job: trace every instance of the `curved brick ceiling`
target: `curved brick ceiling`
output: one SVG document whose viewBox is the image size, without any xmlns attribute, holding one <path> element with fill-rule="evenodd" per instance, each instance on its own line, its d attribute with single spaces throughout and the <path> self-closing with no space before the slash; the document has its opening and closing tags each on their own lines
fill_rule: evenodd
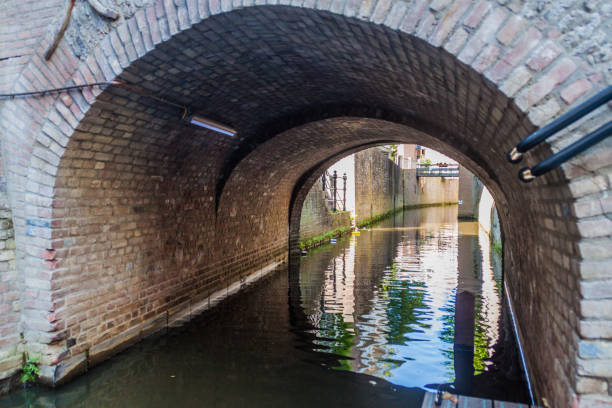
<svg viewBox="0 0 612 408">
<path fill-rule="evenodd" d="M 415 119 L 436 125 L 438 135 L 485 166 L 491 163 L 489 173 L 496 173 L 493 167 L 503 165 L 504 155 L 509 147 L 532 129 L 528 121 L 495 87 L 444 51 L 435 48 L 416 38 L 404 35 L 384 27 L 325 13 L 286 7 L 247 9 L 212 17 L 169 40 L 127 68 L 121 77 L 166 98 L 191 107 L 193 111 L 234 127 L 239 133 L 221 171 L 221 180 L 216 190 L 219 195 L 232 170 L 250 151 L 273 135 L 297 125 L 326 117 L 350 115 L 372 117 L 408 124 Z M 492 156 L 484 158 L 482 144 L 494 138 L 498 141 L 486 149 Z"/>
<path fill-rule="evenodd" d="M 527 119 L 496 87 L 441 49 L 437 49 L 416 38 L 376 25 L 323 12 L 281 6 L 239 10 L 207 19 L 163 43 L 125 69 L 120 78 L 141 87 L 158 96 L 191 107 L 194 112 L 234 127 L 239 134 L 232 138 L 199 128 L 181 120 L 182 110 L 121 87 L 112 87 L 101 94 L 76 129 L 60 162 L 55 185 L 54 217 L 60 226 L 55 233 L 68 240 L 62 263 L 84 277 L 97 277 L 99 289 L 115 283 L 115 278 L 108 280 L 99 271 L 107 269 L 110 277 L 145 270 L 156 287 L 173 288 L 166 299 L 186 299 L 193 290 L 203 293 L 234 277 L 214 270 L 222 259 L 231 260 L 257 253 L 263 260 L 287 250 L 291 206 L 298 205 L 317 173 L 331 161 L 359 148 L 388 141 L 420 142 L 459 159 L 489 185 L 501 207 L 502 223 L 507 232 L 512 224 L 512 236 L 528 233 L 545 207 L 534 208 L 533 196 L 517 181 L 515 168 L 504 161 L 506 150 L 532 129 Z M 517 240 L 513 254 L 528 253 L 534 249 Z M 522 291 L 530 304 L 538 300 L 531 287 Z M 555 173 L 546 176 L 550 186 L 562 178 Z M 78 300 L 67 310 L 66 315 L 78 313 Z M 544 148 L 528 157 L 532 161 L 546 153 Z M 88 256 L 98 262 L 83 263 Z M 73 281 L 74 290 L 79 289 L 79 280 Z"/>
<path fill-rule="evenodd" d="M 480 167 L 471 159 L 439 139 L 415 128 L 385 120 L 343 116 L 311 122 L 293 128 L 279 134 L 258 146 L 243 160 L 236 167 L 226 185 L 220 204 L 221 209 L 231 208 L 237 194 L 244 189 L 246 179 L 250 190 L 256 190 L 260 195 L 270 191 L 271 196 L 275 190 L 294 193 L 283 197 L 285 201 L 279 204 L 291 211 L 299 190 L 309 191 L 313 181 L 332 163 L 349 154 L 376 145 L 394 143 L 413 143 L 422 144 L 446 154 L 463 163 L 481 176 L 499 197 L 501 202 L 505 203 L 499 184 L 489 177 L 484 169 Z M 434 131 L 434 127 L 420 126 Z M 298 200 L 300 209 L 302 203 Z M 270 202 L 263 202 L 269 206 Z"/>
<path fill-rule="evenodd" d="M 176 103 L 190 106 L 194 112 L 234 127 L 239 133 L 232 139 L 182 122 L 182 110 L 121 87 L 111 87 L 98 96 L 71 138 L 58 166 L 53 205 L 54 237 L 64 241 L 56 256 L 67 275 L 53 275 L 53 285 L 65 294 L 66 305 L 56 316 L 65 326 L 60 335 L 77 339 L 66 358 L 76 357 L 119 333 L 118 328 L 134 327 L 187 301 L 196 301 L 273 260 L 286 259 L 290 234 L 289 225 L 314 178 L 331 162 L 355 150 L 389 141 L 418 142 L 456 158 L 486 182 L 496 197 L 507 242 L 505 268 L 513 274 L 514 293 L 523 310 L 544 310 L 551 277 L 540 272 L 552 258 L 550 247 L 574 251 L 575 228 L 560 202 L 571 197 L 560 171 L 546 175 L 546 191 L 534 195 L 538 181 L 526 189 L 516 178 L 516 168 L 506 163 L 504 152 L 533 129 L 527 118 L 492 84 L 440 48 L 381 26 L 320 11 L 278 6 L 245 9 L 211 17 L 164 42 L 125 69 L 120 78 Z M 103 310 L 94 324 L 81 324 L 78 317 L 91 310 Z M 526 327 L 542 327 L 547 315 L 529 313 Z M 526 158 L 528 166 L 550 153 L 542 146 Z M 553 218 L 557 228 L 553 231 L 544 224 Z M 135 50 L 126 45 L 126 52 L 136 59 Z M 554 359 L 557 352 L 552 349 L 545 359 Z M 129 307 L 130 313 L 114 313 Z"/>
</svg>

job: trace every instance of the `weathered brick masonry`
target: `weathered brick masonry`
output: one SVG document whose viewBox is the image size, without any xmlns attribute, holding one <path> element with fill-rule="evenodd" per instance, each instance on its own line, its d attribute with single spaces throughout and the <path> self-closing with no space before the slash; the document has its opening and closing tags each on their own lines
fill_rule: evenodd
<svg viewBox="0 0 612 408">
<path fill-rule="evenodd" d="M 434 205 L 455 204 L 458 202 L 460 181 L 456 178 L 436 177 L 416 177 L 416 169 L 406 169 L 402 173 L 404 190 L 403 203 L 406 206 Z"/>
<path fill-rule="evenodd" d="M 459 181 L 455 178 L 427 177 L 416 177 L 416 169 L 407 169 L 403 170 L 389 158 L 389 154 L 378 149 L 368 149 L 355 154 L 355 184 L 356 222 L 360 223 L 372 218 L 403 207 L 413 207 L 427 205 L 440 205 L 457 203 Z"/>
<path fill-rule="evenodd" d="M 458 189 L 460 183 L 457 178 L 435 177 L 416 177 L 416 169 L 403 170 L 404 184 L 404 205 L 409 206 L 457 204 L 458 200 Z"/>
<path fill-rule="evenodd" d="M 336 230 L 340 228 L 351 228 L 351 213 L 347 211 L 343 212 L 341 208 L 339 212 L 332 212 L 327 202 L 327 198 L 322 188 L 322 184 L 319 179 L 310 190 L 305 199 L 302 207 L 299 230 L 300 234 L 300 241 L 305 241 L 310 239 Z M 343 188 L 341 178 L 338 181 L 338 188 Z"/>
<path fill-rule="evenodd" d="M 402 207 L 404 190 L 402 183 L 402 171 L 389 157 L 389 153 L 374 149 L 368 149 L 355 154 L 355 198 L 356 224 Z"/>
<path fill-rule="evenodd" d="M 85 2 L 77 2 L 74 19 L 50 62 L 42 58 L 64 14 L 65 2 L 50 0 L 35 2 L 9 0 L 0 3 L 0 91 L 23 91 L 120 78 L 238 129 L 238 137 L 229 138 L 187 125 L 176 108 L 124 88 L 92 89 L 42 97 L 3 101 L 0 110 L 3 172 L 16 242 L 16 264 L 8 257 L 0 273 L 0 365 L 5 376 L 17 369 L 20 350 L 42 354 L 44 380 L 57 383 L 100 359 L 162 325 L 170 317 L 263 266 L 286 258 L 288 246 L 294 247 L 301 204 L 313 183 L 333 160 L 372 145 L 390 142 L 421 143 L 458 160 L 486 184 L 495 198 L 505 239 L 504 268 L 538 396 L 554 406 L 602 406 L 610 403 L 612 324 L 611 139 L 557 170 L 525 186 L 516 179 L 516 167 L 505 162 L 505 152 L 520 139 L 610 82 L 610 25 L 612 6 L 606 1 L 523 1 L 413 0 L 288 2 L 284 5 L 222 0 L 160 0 L 119 7 L 121 18 L 113 23 L 93 15 Z M 602 107 L 593 120 L 585 120 L 527 156 L 529 166 L 610 118 L 610 107 Z M 12 231 L 6 222 L 7 250 Z"/>
<path fill-rule="evenodd" d="M 479 216 L 478 211 L 480 199 L 482 192 L 482 183 L 468 170 L 464 166 L 459 166 L 459 189 L 458 196 L 462 203 L 460 204 L 458 214 L 459 218 L 472 219 L 478 219 Z"/>
</svg>

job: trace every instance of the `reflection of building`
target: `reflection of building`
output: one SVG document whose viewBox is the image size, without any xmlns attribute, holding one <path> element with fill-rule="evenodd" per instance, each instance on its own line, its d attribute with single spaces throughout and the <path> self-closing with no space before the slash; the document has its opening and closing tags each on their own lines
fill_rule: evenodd
<svg viewBox="0 0 612 408">
<path fill-rule="evenodd" d="M 491 252 L 489 236 L 481 229 L 479 229 L 478 237 L 478 241 L 481 248 L 482 260 L 482 268 L 481 275 L 482 279 L 481 294 L 482 303 L 479 317 L 481 321 L 481 325 L 486 331 L 485 336 L 488 340 L 488 348 L 487 357 L 491 357 L 493 353 L 492 347 L 497 343 L 499 337 L 499 333 L 498 329 L 500 324 L 501 306 L 501 293 L 498 284 L 502 278 L 501 274 L 496 276 L 492 257 L 499 256 Z"/>
<path fill-rule="evenodd" d="M 454 383 L 465 392 L 476 375 L 483 371 L 498 336 L 500 297 L 489 261 L 489 247 L 484 234 L 478 232 L 477 222 L 457 224 L 457 207 L 434 207 L 426 210 L 410 211 L 398 216 L 390 228 L 377 227 L 350 241 L 346 248 L 335 247 L 336 254 L 317 271 L 313 269 L 302 283 L 302 303 L 316 329 L 318 350 L 346 357 L 341 363 L 341 368 L 377 376 L 401 385 L 422 387 L 427 384 Z M 309 289 L 307 285 L 321 285 Z"/>
<path fill-rule="evenodd" d="M 339 256 L 333 259 L 330 266 L 325 272 L 325 276 L 322 302 L 324 306 L 323 313 L 338 313 L 342 315 L 344 322 L 354 322 L 354 293 L 355 271 L 355 240 L 351 241 L 348 249 Z"/>
</svg>

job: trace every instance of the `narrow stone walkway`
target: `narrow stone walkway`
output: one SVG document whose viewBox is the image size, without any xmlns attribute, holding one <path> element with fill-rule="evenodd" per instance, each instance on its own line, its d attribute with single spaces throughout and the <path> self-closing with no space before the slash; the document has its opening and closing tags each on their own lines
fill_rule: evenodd
<svg viewBox="0 0 612 408">
<path fill-rule="evenodd" d="M 528 404 L 509 402 L 499 401 L 463 396 L 458 396 L 458 403 L 456 404 L 449 400 L 444 400 L 440 406 L 436 406 L 434 402 L 436 394 L 435 392 L 426 392 L 423 402 L 422 408 L 537 408 L 536 406 L 532 406 Z"/>
</svg>

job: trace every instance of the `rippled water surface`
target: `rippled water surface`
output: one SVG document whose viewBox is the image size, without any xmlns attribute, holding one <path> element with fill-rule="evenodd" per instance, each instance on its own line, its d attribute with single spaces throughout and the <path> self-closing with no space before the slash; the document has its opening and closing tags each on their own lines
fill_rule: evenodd
<svg viewBox="0 0 612 408">
<path fill-rule="evenodd" d="M 354 237 L 312 251 L 294 268 L 278 270 L 180 328 L 174 328 L 146 340 L 91 370 L 87 374 L 56 390 L 39 388 L 14 393 L 0 400 L 0 406 L 85 407 L 420 407 L 424 389 L 443 387 L 462 394 L 525 402 L 527 398 L 502 297 L 500 262 L 490 253 L 487 236 L 473 223 L 457 222 L 457 207 L 436 207 L 404 212 Z"/>
</svg>

